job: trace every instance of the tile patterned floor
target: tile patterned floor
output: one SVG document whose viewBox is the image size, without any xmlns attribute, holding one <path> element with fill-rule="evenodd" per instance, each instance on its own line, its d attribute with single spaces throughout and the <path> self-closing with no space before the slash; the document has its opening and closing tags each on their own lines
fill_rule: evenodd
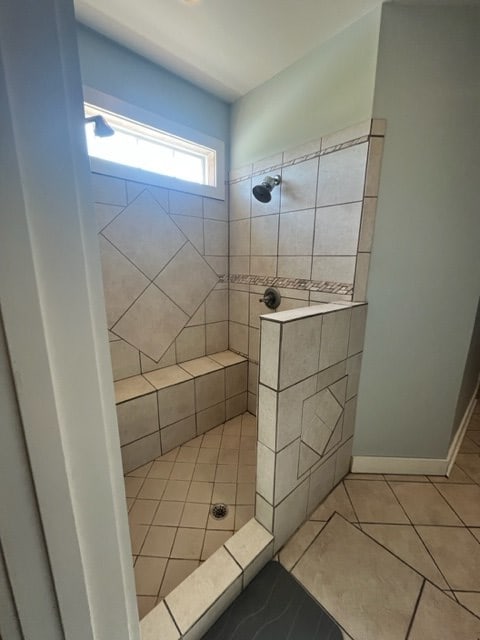
<svg viewBox="0 0 480 640">
<path fill-rule="evenodd" d="M 237 417 L 126 475 L 125 482 L 139 614 L 142 617 L 253 516 L 255 495 L 256 455 L 256 419 L 252 414 Z M 210 514 L 210 506 L 217 502 L 225 502 L 229 507 L 229 513 L 224 520 L 215 520 Z"/>
<path fill-rule="evenodd" d="M 279 553 L 278 559 L 328 611 L 342 627 L 347 640 L 480 640 L 480 405 L 477 405 L 450 478 L 439 477 L 351 474 L 339 484 Z"/>
</svg>

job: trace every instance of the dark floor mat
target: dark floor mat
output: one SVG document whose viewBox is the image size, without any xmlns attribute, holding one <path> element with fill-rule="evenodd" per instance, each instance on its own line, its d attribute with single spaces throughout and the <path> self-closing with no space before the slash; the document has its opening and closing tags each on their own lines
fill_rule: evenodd
<svg viewBox="0 0 480 640">
<path fill-rule="evenodd" d="M 343 635 L 338 626 L 287 571 L 277 562 L 269 562 L 204 636 L 202 640 L 343 640 Z"/>
</svg>

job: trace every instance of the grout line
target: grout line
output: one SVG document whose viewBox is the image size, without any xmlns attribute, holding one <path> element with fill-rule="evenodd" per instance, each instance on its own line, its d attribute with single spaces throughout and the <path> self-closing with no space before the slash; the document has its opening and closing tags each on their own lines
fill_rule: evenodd
<svg viewBox="0 0 480 640">
<path fill-rule="evenodd" d="M 426 579 L 424 579 L 419 592 L 410 621 L 405 638 L 405 640 L 408 640 L 409 637 L 413 626 L 414 621 L 420 601 L 423 594 L 424 588 L 426 583 Z"/>
</svg>

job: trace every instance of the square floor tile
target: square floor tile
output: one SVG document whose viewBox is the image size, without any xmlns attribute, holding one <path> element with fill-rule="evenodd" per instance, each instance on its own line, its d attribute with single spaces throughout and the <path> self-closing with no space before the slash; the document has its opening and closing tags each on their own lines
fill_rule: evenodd
<svg viewBox="0 0 480 640">
<path fill-rule="evenodd" d="M 435 525 L 461 525 L 460 521 L 448 504 L 432 484 L 405 482 L 407 483 L 399 483 L 395 482 L 390 485 L 407 514 L 412 523 L 416 524 Z"/>
<path fill-rule="evenodd" d="M 233 531 L 213 530 L 207 530 L 205 536 L 201 559 L 205 560 L 209 557 L 233 535 Z"/>
<path fill-rule="evenodd" d="M 213 489 L 213 483 L 207 482 L 192 482 L 189 489 L 187 498 L 187 502 L 210 503 Z"/>
<path fill-rule="evenodd" d="M 154 525 L 175 526 L 179 525 L 185 502 L 165 501 L 161 501 L 156 512 L 153 522 Z"/>
<path fill-rule="evenodd" d="M 201 448 L 199 452 L 197 460 L 197 464 L 216 464 L 218 457 L 218 449 L 212 448 Z"/>
<path fill-rule="evenodd" d="M 151 526 L 148 532 L 141 550 L 141 555 L 165 557 L 168 558 L 175 538 L 176 528 L 172 527 L 158 526 Z"/>
<path fill-rule="evenodd" d="M 257 460 L 257 454 L 256 449 L 244 449 L 240 450 L 239 455 L 239 465 L 251 465 L 256 464 Z"/>
<path fill-rule="evenodd" d="M 167 481 L 163 479 L 147 478 L 138 494 L 138 498 L 157 500 L 159 500 L 162 498 L 165 488 L 167 484 Z"/>
<path fill-rule="evenodd" d="M 130 530 L 131 545 L 132 553 L 135 555 L 139 553 L 149 529 L 149 525 L 135 524 L 131 523 L 129 528 Z"/>
<path fill-rule="evenodd" d="M 129 522 L 136 524 L 144 524 L 148 525 L 151 524 L 157 508 L 159 504 L 159 502 L 155 500 L 149 500 L 137 499 L 130 510 L 129 515 Z"/>
<path fill-rule="evenodd" d="M 197 459 L 198 455 L 198 448 L 194 447 L 189 447 L 185 445 L 180 447 L 178 454 L 176 458 L 176 462 L 195 463 Z"/>
<path fill-rule="evenodd" d="M 144 478 L 147 476 L 152 464 L 150 461 L 149 463 L 148 463 L 137 468 L 127 474 L 126 477 L 131 477 Z"/>
<path fill-rule="evenodd" d="M 452 468 L 451 472 L 449 477 L 443 476 L 429 476 L 430 481 L 436 484 L 449 484 L 462 483 L 471 484 L 475 482 L 459 467 L 455 464 Z"/>
<path fill-rule="evenodd" d="M 220 449 L 218 457 L 218 464 L 227 464 L 234 465 L 238 464 L 239 454 L 239 449 Z"/>
<path fill-rule="evenodd" d="M 190 484 L 188 481 L 174 480 L 168 480 L 163 496 L 163 500 L 184 501 L 186 498 L 189 488 Z"/>
<path fill-rule="evenodd" d="M 389 487 L 386 482 L 382 482 L 365 480 L 345 480 L 345 486 L 360 522 L 383 523 L 403 523 L 410 524 L 391 489 Z"/>
<path fill-rule="evenodd" d="M 238 469 L 237 465 L 218 465 L 215 476 L 215 482 L 224 482 L 231 483 L 237 481 L 237 475 Z"/>
<path fill-rule="evenodd" d="M 211 482 L 214 480 L 216 469 L 216 464 L 200 464 L 196 463 L 193 475 L 192 480 L 197 481 L 207 482 Z"/>
<path fill-rule="evenodd" d="M 241 528 L 254 517 L 255 510 L 254 505 L 237 505 L 235 508 L 235 531 L 237 531 Z"/>
<path fill-rule="evenodd" d="M 238 472 L 237 479 L 238 483 L 250 483 L 255 482 L 256 478 L 256 465 L 242 465 L 238 467 Z"/>
<path fill-rule="evenodd" d="M 137 558 L 134 569 L 136 588 L 137 595 L 153 596 L 157 596 L 164 574 L 167 563 L 167 558 L 149 557 L 141 556 Z"/>
<path fill-rule="evenodd" d="M 221 435 L 214 435 L 209 432 L 204 435 L 204 437 L 201 448 L 207 448 L 220 449 L 222 437 Z"/>
<path fill-rule="evenodd" d="M 214 485 L 213 494 L 211 499 L 212 503 L 216 503 L 220 502 L 229 505 L 235 505 L 237 486 L 235 483 L 215 483 Z"/>
<path fill-rule="evenodd" d="M 173 468 L 174 462 L 162 461 L 154 461 L 151 465 L 148 474 L 148 478 L 169 479 L 172 468 Z"/>
<path fill-rule="evenodd" d="M 194 528 L 206 528 L 206 526 L 209 510 L 209 504 L 193 503 L 186 502 L 184 508 L 180 524 L 181 527 Z"/>
<path fill-rule="evenodd" d="M 457 456 L 456 463 L 463 471 L 477 483 L 480 484 L 480 454 L 459 453 Z"/>
<path fill-rule="evenodd" d="M 200 565 L 199 561 L 195 560 L 169 559 L 160 591 L 160 596 L 165 597 Z"/>
<path fill-rule="evenodd" d="M 480 591 L 480 546 L 467 528 L 427 526 L 417 526 L 416 528 L 435 561 L 453 590 Z"/>
<path fill-rule="evenodd" d="M 136 498 L 144 482 L 144 478 L 140 476 L 140 478 L 128 476 L 124 478 L 125 484 L 125 491 L 126 497 L 131 498 Z"/>
<path fill-rule="evenodd" d="M 224 518 L 220 519 L 215 519 L 210 513 L 207 522 L 207 529 L 222 530 L 234 530 L 235 526 L 235 506 L 228 506 L 228 513 Z"/>
<path fill-rule="evenodd" d="M 404 640 L 422 584 L 423 578 L 337 514 L 325 526 L 293 570 L 293 574 L 301 583 L 343 627 L 351 636 L 360 640 Z"/>
<path fill-rule="evenodd" d="M 470 611 L 480 618 L 480 593 L 474 592 L 455 592 L 455 595 L 459 602 Z"/>
<path fill-rule="evenodd" d="M 239 505 L 253 505 L 255 502 L 255 494 L 256 486 L 254 482 L 252 483 L 241 483 L 237 485 L 236 504 Z"/>
<path fill-rule="evenodd" d="M 137 596 L 137 605 L 139 618 L 140 620 L 144 617 L 153 609 L 155 605 L 157 600 L 155 596 Z"/>
<path fill-rule="evenodd" d="M 170 479 L 173 480 L 181 480 L 188 481 L 192 479 L 193 474 L 195 467 L 195 463 L 179 462 L 177 460 L 174 464 L 171 472 Z"/>
<path fill-rule="evenodd" d="M 171 552 L 170 557 L 180 559 L 200 560 L 205 533 L 205 529 L 179 528 L 176 535 L 174 544 Z"/>
<path fill-rule="evenodd" d="M 434 586 L 427 582 L 424 587 L 408 638 L 412 640 L 437 640 L 441 639 L 468 640 L 476 640 L 480 635 L 480 619 L 474 616 Z"/>
</svg>

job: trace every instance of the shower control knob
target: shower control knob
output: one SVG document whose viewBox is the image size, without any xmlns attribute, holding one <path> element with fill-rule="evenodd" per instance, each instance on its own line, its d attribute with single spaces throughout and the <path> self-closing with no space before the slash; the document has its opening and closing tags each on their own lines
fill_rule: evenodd
<svg viewBox="0 0 480 640">
<path fill-rule="evenodd" d="M 276 289 L 272 287 L 268 287 L 265 291 L 263 297 L 259 299 L 260 302 L 264 302 L 267 307 L 271 309 L 276 309 L 280 304 L 281 300 L 281 296 L 280 292 Z"/>
</svg>

